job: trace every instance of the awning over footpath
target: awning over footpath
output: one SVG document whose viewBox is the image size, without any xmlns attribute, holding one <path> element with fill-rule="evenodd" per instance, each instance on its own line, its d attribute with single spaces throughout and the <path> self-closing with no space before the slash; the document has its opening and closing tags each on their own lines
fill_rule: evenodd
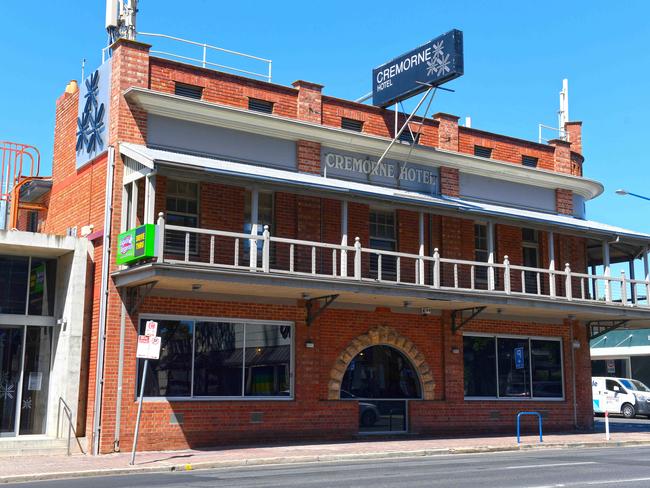
<svg viewBox="0 0 650 488">
<path fill-rule="evenodd" d="M 458 198 L 431 195 L 326 177 L 313 174 L 295 172 L 214 158 L 152 148 L 130 143 L 120 143 L 120 153 L 149 167 L 159 164 L 191 167 L 213 173 L 231 177 L 262 181 L 290 186 L 314 189 L 353 196 L 362 196 L 425 207 L 433 207 L 480 217 L 497 217 L 522 223 L 541 225 L 559 229 L 566 229 L 590 237 L 605 240 L 625 239 L 640 247 L 650 245 L 650 235 L 590 220 L 584 220 L 568 215 L 559 215 L 521 208 L 510 207 Z"/>
</svg>

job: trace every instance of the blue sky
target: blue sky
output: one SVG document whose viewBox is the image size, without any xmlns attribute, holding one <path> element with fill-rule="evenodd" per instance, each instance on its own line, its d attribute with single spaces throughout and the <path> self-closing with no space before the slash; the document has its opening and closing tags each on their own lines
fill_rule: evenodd
<svg viewBox="0 0 650 488">
<path fill-rule="evenodd" d="M 353 100 L 370 91 L 371 68 L 454 27 L 465 31 L 465 76 L 448 84 L 456 93 L 438 93 L 431 110 L 472 117 L 473 127 L 536 141 L 538 123 L 555 125 L 562 78 L 569 78 L 571 120 L 582 120 L 586 176 L 605 183 L 605 194 L 587 205 L 590 218 L 650 233 L 650 202 L 613 195 L 618 187 L 650 196 L 647 145 L 647 113 L 650 106 L 648 79 L 650 72 L 650 3 L 643 1 L 608 2 L 600 1 L 493 2 L 463 1 L 399 3 L 383 1 L 273 2 L 216 2 L 208 0 L 140 0 L 138 30 L 172 35 L 272 58 L 275 83 L 289 84 L 298 78 L 325 84 L 324 93 Z M 104 1 L 52 2 L 42 1 L 15 2 L 3 6 L 3 17 L 14 21 L 4 22 L 0 34 L 0 139 L 34 144 L 41 150 L 44 172 L 49 174 L 51 165 L 55 101 L 70 79 L 80 79 L 82 57 L 87 59 L 87 70 L 98 67 L 106 40 L 104 29 Z"/>
</svg>

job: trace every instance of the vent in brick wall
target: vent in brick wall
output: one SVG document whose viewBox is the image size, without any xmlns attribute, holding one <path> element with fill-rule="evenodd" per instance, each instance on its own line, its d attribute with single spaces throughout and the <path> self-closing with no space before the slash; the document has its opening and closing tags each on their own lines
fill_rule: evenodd
<svg viewBox="0 0 650 488">
<path fill-rule="evenodd" d="M 522 156 L 522 165 L 527 167 L 536 168 L 538 163 L 538 158 L 537 158 L 530 156 L 524 156 L 526 155 Z"/>
<path fill-rule="evenodd" d="M 398 140 L 411 144 L 414 144 L 412 143 L 418 144 L 420 135 L 421 134 L 410 131 L 407 127 L 403 132 L 399 135 Z"/>
<path fill-rule="evenodd" d="M 190 85 L 176 82 L 175 85 L 175 94 L 177 95 L 200 100 L 202 98 L 202 94 L 203 88 L 199 86 Z"/>
<path fill-rule="evenodd" d="M 249 110 L 270 114 L 272 114 L 273 110 L 273 102 L 253 98 L 249 98 L 248 107 Z"/>
<path fill-rule="evenodd" d="M 474 148 L 474 155 L 477 156 L 487 158 L 491 158 L 492 150 L 491 148 L 475 145 Z"/>
<path fill-rule="evenodd" d="M 341 128 L 348 130 L 359 132 L 361 132 L 362 131 L 363 123 L 364 122 L 360 121 L 343 117 L 341 120 Z"/>
<path fill-rule="evenodd" d="M 263 412 L 251 412 L 250 417 L 250 422 L 253 423 L 262 423 L 263 421 Z"/>
</svg>

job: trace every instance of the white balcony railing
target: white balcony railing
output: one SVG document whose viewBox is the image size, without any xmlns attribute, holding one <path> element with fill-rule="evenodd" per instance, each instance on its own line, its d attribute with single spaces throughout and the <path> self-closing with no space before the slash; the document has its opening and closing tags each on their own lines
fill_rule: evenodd
<svg viewBox="0 0 650 488">
<path fill-rule="evenodd" d="M 352 246 L 272 236 L 267 225 L 260 234 L 255 227 L 251 234 L 238 232 L 193 228 L 166 224 L 161 214 L 158 220 L 158 262 L 247 270 L 253 272 L 299 275 L 351 281 L 379 282 L 399 286 L 413 286 L 444 290 L 477 291 L 505 295 L 544 297 L 567 301 L 586 302 L 633 307 L 650 307 L 650 281 L 626 278 L 624 271 L 618 277 L 573 272 L 568 264 L 561 270 L 528 267 L 511 264 L 507 255 L 502 262 L 491 263 L 441 257 L 437 248 L 431 256 L 365 248 L 357 236 Z"/>
</svg>

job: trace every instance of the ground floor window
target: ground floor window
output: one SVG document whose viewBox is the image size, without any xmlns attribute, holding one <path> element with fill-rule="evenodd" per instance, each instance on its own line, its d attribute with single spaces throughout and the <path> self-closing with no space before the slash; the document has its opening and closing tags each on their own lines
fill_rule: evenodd
<svg viewBox="0 0 650 488">
<path fill-rule="evenodd" d="M 292 396 L 293 355 L 292 324 L 281 322 L 247 321 L 227 319 L 172 318 L 150 316 L 140 319 L 140 330 L 143 334 L 146 320 L 156 320 L 162 344 L 159 361 L 150 360 L 145 387 L 145 397 L 190 397 L 197 398 L 214 397 L 223 398 L 288 397 Z M 143 360 L 139 360 L 139 371 L 142 371 Z M 138 376 L 138 384 L 141 380 L 141 372 Z"/>
<path fill-rule="evenodd" d="M 544 398 L 563 399 L 562 341 L 558 339 L 523 337 L 510 337 L 475 335 L 464 335 L 463 340 L 464 368 L 464 389 L 465 397 L 494 398 Z"/>
</svg>

